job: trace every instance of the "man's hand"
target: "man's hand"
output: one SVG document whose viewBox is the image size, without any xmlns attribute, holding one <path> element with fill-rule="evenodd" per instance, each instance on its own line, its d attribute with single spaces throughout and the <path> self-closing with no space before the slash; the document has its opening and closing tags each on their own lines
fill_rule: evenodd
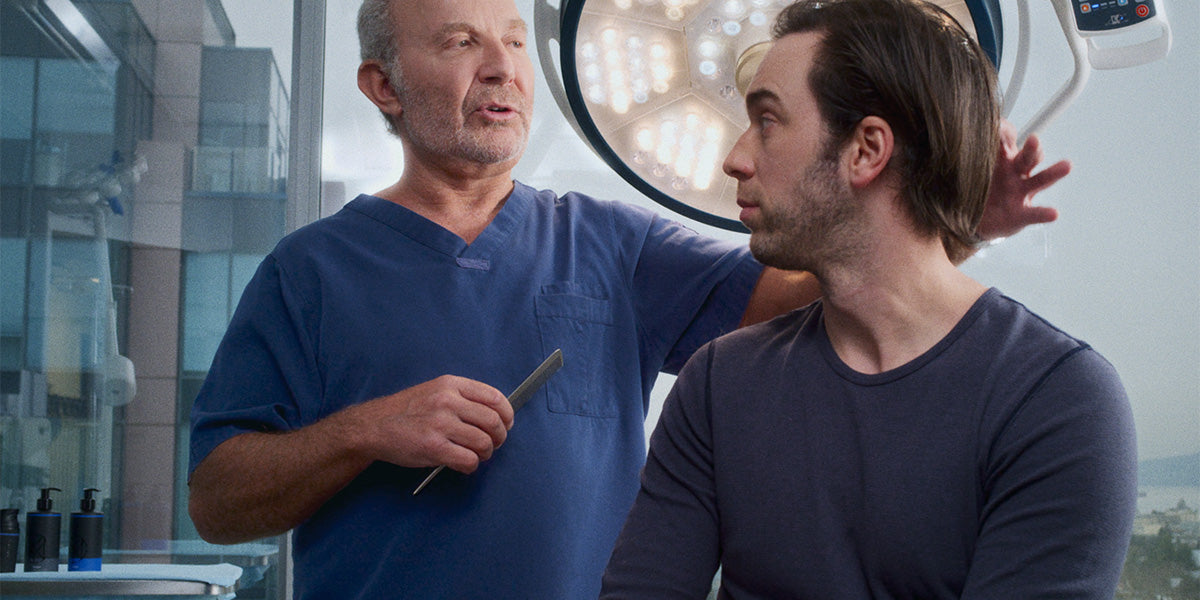
<svg viewBox="0 0 1200 600">
<path fill-rule="evenodd" d="M 372 458 L 407 467 L 418 467 L 444 465 L 464 473 L 471 473 L 504 442 L 508 429 L 513 425 L 513 411 L 505 396 L 495 388 L 477 381 L 455 376 L 444 376 L 351 408 L 357 428 L 371 448 L 369 452 Z"/>
<path fill-rule="evenodd" d="M 232 437 L 219 445 L 196 467 L 189 480 L 189 513 L 203 539 L 220 544 L 238 543 L 286 532 L 306 520 L 377 459 L 406 467 L 445 465 L 461 472 L 472 472 L 504 441 L 513 421 L 513 411 L 504 394 L 489 385 L 462 377 L 444 376 L 407 389 L 343 409 L 311 425 L 287 432 L 249 432 Z"/>
<path fill-rule="evenodd" d="M 1017 233 L 1028 225 L 1051 222 L 1057 218 L 1058 212 L 1055 208 L 1032 205 L 1033 196 L 1057 182 L 1070 172 L 1071 164 L 1066 160 L 1060 161 L 1031 176 L 1032 171 L 1044 158 L 1037 136 L 1030 135 L 1021 149 L 1016 148 L 1016 128 L 1006 120 L 1002 120 L 1000 130 L 1000 145 L 988 199 L 978 230 L 979 237 L 986 240 L 1008 237 Z"/>
</svg>

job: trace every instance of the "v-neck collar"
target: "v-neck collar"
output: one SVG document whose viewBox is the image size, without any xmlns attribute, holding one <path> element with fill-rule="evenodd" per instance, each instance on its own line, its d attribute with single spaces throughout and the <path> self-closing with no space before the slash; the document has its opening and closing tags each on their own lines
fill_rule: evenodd
<svg viewBox="0 0 1200 600">
<path fill-rule="evenodd" d="M 362 194 L 346 205 L 347 209 L 353 210 L 382 223 L 408 238 L 435 251 L 453 258 L 463 267 L 487 270 L 495 253 L 505 247 L 507 240 L 522 221 L 533 202 L 532 189 L 514 180 L 514 188 L 501 209 L 480 235 L 470 244 L 457 235 L 434 222 L 399 204 L 372 195 Z"/>
</svg>

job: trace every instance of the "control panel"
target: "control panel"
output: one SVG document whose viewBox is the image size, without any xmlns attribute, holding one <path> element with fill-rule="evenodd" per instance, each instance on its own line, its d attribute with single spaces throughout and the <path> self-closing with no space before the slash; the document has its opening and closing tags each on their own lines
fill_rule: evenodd
<svg viewBox="0 0 1200 600">
<path fill-rule="evenodd" d="M 1018 139 L 1023 141 L 1030 133 L 1037 132 L 1069 105 L 1085 86 L 1092 69 L 1110 70 L 1138 66 L 1163 58 L 1168 54 L 1172 41 L 1171 29 L 1166 17 L 1165 0 L 1049 0 L 1053 6 L 1071 51 L 1075 67 L 1070 79 L 1060 89 L 1019 132 Z M 1027 54 L 1018 53 L 1018 61 L 1013 70 L 1014 88 L 1019 90 L 1019 75 L 1023 75 L 1027 64 Z M 1027 0 L 1015 0 L 1023 15 L 1027 12 Z M 1026 27 L 1022 27 L 1022 44 L 1027 43 L 1025 31 Z M 1005 111 L 1011 106 L 1006 89 Z M 1096 44 L 1102 37 L 1105 44 Z"/>
<path fill-rule="evenodd" d="M 1096 32 L 1107 31 L 1137 24 L 1152 18 L 1157 14 L 1152 0 L 1072 0 L 1078 31 L 1083 32 Z"/>
</svg>

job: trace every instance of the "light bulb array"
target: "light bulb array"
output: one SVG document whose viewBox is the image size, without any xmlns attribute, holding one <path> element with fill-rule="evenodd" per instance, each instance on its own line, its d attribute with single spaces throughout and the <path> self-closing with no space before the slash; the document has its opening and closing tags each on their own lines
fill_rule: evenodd
<svg viewBox="0 0 1200 600">
<path fill-rule="evenodd" d="M 648 168 L 657 179 L 667 182 L 673 191 L 695 190 L 704 191 L 709 189 L 720 172 L 721 154 L 726 133 L 722 123 L 711 121 L 698 112 L 690 111 L 680 115 L 664 115 L 645 119 L 633 126 L 635 150 L 632 158 L 635 165 Z"/>
<path fill-rule="evenodd" d="M 684 198 L 687 205 L 715 215 L 736 215 L 736 184 L 721 172 L 721 162 L 748 123 L 742 96 L 769 44 L 770 28 L 779 11 L 794 0 L 586 0 L 579 15 L 574 51 L 578 87 L 591 120 L 614 154 L 637 176 L 670 198 Z M 971 23 L 964 0 L 942 0 L 938 2 L 962 23 Z"/>
<path fill-rule="evenodd" d="M 720 0 L 712 3 L 695 0 L 591 0 L 581 15 L 575 50 L 579 89 L 595 123 L 619 155 L 633 158 L 628 165 L 644 179 L 668 193 L 705 194 L 709 203 L 733 203 L 732 191 L 726 188 L 720 166 L 734 139 L 747 122 L 734 77 L 737 57 L 746 47 L 767 39 L 770 20 L 789 0 Z"/>
<path fill-rule="evenodd" d="M 583 39 L 579 46 L 578 61 L 585 98 L 592 105 L 605 106 L 616 114 L 626 114 L 633 104 L 644 104 L 649 101 L 651 93 L 664 94 L 670 90 L 676 67 L 672 63 L 671 46 L 660 39 L 647 39 L 639 35 L 620 36 L 615 27 L 606 27 L 596 36 Z"/>
</svg>

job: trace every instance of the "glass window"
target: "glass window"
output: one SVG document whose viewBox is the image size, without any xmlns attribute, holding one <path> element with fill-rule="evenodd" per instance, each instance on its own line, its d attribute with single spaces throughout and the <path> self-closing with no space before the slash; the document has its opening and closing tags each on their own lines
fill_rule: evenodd
<svg viewBox="0 0 1200 600">
<path fill-rule="evenodd" d="M 226 563 L 241 567 L 239 597 L 276 597 L 283 588 L 276 580 L 279 539 L 222 548 L 200 541 L 186 513 L 188 421 L 192 401 L 241 292 L 257 264 L 285 231 L 292 14 L 288 4 L 273 3 L 251 15 L 225 12 L 246 9 L 245 3 L 105 0 L 36 0 L 0 4 L 0 383 L 0 508 L 19 508 L 22 529 L 43 488 L 53 488 L 54 510 L 63 514 L 61 565 L 67 565 L 68 518 L 87 488 L 97 489 L 97 510 L 104 512 L 103 563 L 106 569 L 140 563 L 179 564 Z M 285 46 L 238 34 L 231 16 L 287 39 Z"/>
<path fill-rule="evenodd" d="M 112 135 L 116 118 L 115 109 L 116 100 L 114 75 L 98 69 L 93 65 L 72 59 L 46 59 L 39 60 L 37 104 L 35 111 L 39 131 L 66 134 L 89 134 Z M 69 95 L 61 92 L 66 89 L 73 90 Z"/>
</svg>

